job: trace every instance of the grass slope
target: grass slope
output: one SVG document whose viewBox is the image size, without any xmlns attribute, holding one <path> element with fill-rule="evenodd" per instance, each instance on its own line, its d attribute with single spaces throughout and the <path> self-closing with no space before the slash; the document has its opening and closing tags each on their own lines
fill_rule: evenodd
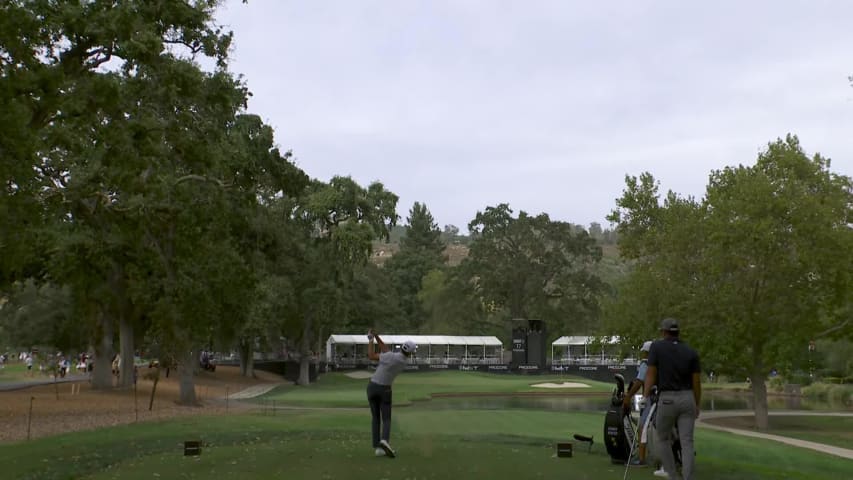
<svg viewBox="0 0 853 480">
<path fill-rule="evenodd" d="M 10 364 L 6 364 L 4 368 L 0 369 L 0 382 L 10 382 L 30 380 L 31 378 L 28 374 L 25 364 L 21 363 L 12 363 Z M 36 370 L 34 378 L 48 378 L 41 375 Z M 33 368 L 37 368 L 37 366 Z"/>
</svg>

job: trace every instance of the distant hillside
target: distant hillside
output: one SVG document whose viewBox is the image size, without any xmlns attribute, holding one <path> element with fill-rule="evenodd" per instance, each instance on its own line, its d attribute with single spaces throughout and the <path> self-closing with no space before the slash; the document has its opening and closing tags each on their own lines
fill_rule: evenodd
<svg viewBox="0 0 853 480">
<path fill-rule="evenodd" d="M 373 254 L 371 259 L 374 264 L 381 266 L 390 258 L 399 251 L 399 236 L 398 240 L 389 242 L 381 241 L 375 241 L 373 244 Z M 604 269 L 612 271 L 617 275 L 623 270 L 622 265 L 623 263 L 619 255 L 618 246 L 606 244 L 600 245 L 602 248 Z M 468 256 L 469 250 L 467 245 L 463 243 L 453 243 L 446 246 L 444 253 L 447 258 L 446 264 L 453 266 L 460 264 L 463 259 Z"/>
<path fill-rule="evenodd" d="M 399 243 L 395 242 L 375 241 L 372 246 L 372 254 L 371 261 L 378 266 L 381 266 L 399 250 Z"/>
<path fill-rule="evenodd" d="M 379 241 L 373 243 L 373 252 L 371 261 L 378 266 L 382 266 L 390 258 L 399 251 L 400 247 L 398 243 Z M 468 254 L 469 250 L 467 246 L 462 244 L 451 244 L 446 247 L 444 253 L 447 258 L 446 264 L 452 266 L 458 265 Z"/>
</svg>

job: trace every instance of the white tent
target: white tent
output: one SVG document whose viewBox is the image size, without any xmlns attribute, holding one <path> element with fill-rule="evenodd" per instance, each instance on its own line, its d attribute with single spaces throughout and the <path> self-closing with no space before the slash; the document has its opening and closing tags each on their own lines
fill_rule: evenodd
<svg viewBox="0 0 853 480">
<path fill-rule="evenodd" d="M 481 363 L 501 363 L 503 356 L 503 345 L 497 337 L 491 336 L 457 336 L 435 335 L 390 335 L 379 335 L 387 345 L 396 348 L 407 340 L 413 340 L 418 346 L 418 350 L 415 356 L 415 361 L 429 363 L 469 363 L 473 361 Z M 353 335 L 349 334 L 332 334 L 326 342 L 326 357 L 329 362 L 338 363 L 343 362 L 353 362 L 366 359 L 368 340 L 366 334 Z M 344 347 L 344 352 L 339 352 L 339 347 Z"/>
<path fill-rule="evenodd" d="M 620 344 L 621 338 L 614 336 L 602 338 L 603 348 L 596 349 L 598 337 L 592 336 L 563 336 L 552 342 L 552 364 L 589 363 L 606 363 L 611 360 L 612 354 L 606 346 L 614 346 Z M 560 359 L 554 356 L 555 347 L 560 347 L 565 348 L 565 353 Z"/>
</svg>

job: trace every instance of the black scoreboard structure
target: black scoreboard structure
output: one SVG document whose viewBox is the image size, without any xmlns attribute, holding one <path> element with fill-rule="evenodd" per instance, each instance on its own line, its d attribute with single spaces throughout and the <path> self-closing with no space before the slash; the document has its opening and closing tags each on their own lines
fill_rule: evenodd
<svg viewBox="0 0 853 480">
<path fill-rule="evenodd" d="M 544 321 L 540 320 L 518 319 L 513 319 L 511 336 L 512 340 L 512 350 L 511 369 L 543 370 L 546 368 L 546 353 L 547 329 Z"/>
</svg>

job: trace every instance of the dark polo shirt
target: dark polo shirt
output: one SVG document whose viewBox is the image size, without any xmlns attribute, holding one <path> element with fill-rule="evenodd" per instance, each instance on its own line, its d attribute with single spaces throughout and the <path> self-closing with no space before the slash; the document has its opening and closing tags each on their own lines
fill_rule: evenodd
<svg viewBox="0 0 853 480">
<path fill-rule="evenodd" d="M 700 373 L 700 363 L 698 353 L 681 340 L 677 339 L 664 339 L 653 342 L 650 349 L 648 359 L 648 365 L 657 367 L 657 385 L 660 392 L 669 391 L 692 390 L 692 373 Z"/>
</svg>

